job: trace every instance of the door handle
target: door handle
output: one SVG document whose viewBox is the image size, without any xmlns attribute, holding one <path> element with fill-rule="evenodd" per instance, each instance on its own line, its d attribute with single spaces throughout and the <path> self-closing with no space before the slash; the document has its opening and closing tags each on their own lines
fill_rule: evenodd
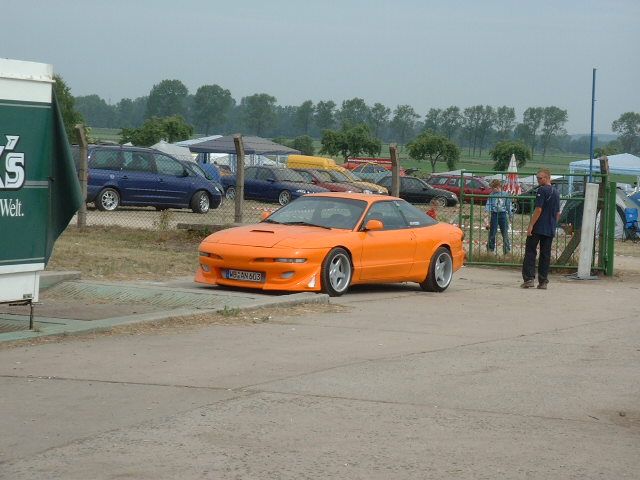
<svg viewBox="0 0 640 480">
<path fill-rule="evenodd" d="M 124 179 L 128 179 L 128 177 L 129 176 L 125 175 L 120 178 Z"/>
</svg>

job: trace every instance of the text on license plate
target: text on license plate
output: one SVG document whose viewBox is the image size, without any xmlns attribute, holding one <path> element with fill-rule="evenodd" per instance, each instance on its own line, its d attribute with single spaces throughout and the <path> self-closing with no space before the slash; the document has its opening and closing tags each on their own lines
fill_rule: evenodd
<svg viewBox="0 0 640 480">
<path fill-rule="evenodd" d="M 228 279 L 244 281 L 261 282 L 263 281 L 263 275 L 261 272 L 257 272 L 237 270 L 226 270 L 226 278 Z"/>
</svg>

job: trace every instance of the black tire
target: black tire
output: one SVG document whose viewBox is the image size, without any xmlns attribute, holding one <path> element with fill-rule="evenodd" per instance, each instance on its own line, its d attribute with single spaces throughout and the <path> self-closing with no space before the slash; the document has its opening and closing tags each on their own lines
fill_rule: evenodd
<svg viewBox="0 0 640 480">
<path fill-rule="evenodd" d="M 442 207 L 446 207 L 447 203 L 447 199 L 444 197 L 435 197 L 433 200 L 437 206 Z"/>
<path fill-rule="evenodd" d="M 193 212 L 200 214 L 205 214 L 209 211 L 210 207 L 210 199 L 208 195 L 205 191 L 198 191 L 192 197 L 190 206 Z"/>
<path fill-rule="evenodd" d="M 291 194 L 288 190 L 284 190 L 280 192 L 278 199 L 279 204 L 283 206 L 287 205 L 291 200 Z"/>
<path fill-rule="evenodd" d="M 226 189 L 225 194 L 226 199 L 232 201 L 235 199 L 236 190 L 235 187 L 231 186 Z"/>
<path fill-rule="evenodd" d="M 349 254 L 345 249 L 337 247 L 331 250 L 323 260 L 321 274 L 322 290 L 330 296 L 335 297 L 340 296 L 347 291 L 351 282 L 353 271 Z"/>
<path fill-rule="evenodd" d="M 436 251 L 431 259 L 429 269 L 427 276 L 420 286 L 423 290 L 433 292 L 442 292 L 447 289 L 451 282 L 453 274 L 453 260 L 450 251 L 444 247 L 439 247 Z"/>
<path fill-rule="evenodd" d="M 98 210 L 105 211 L 114 211 L 120 204 L 120 196 L 117 190 L 110 188 L 105 188 L 100 191 L 95 200 L 95 205 Z"/>
</svg>

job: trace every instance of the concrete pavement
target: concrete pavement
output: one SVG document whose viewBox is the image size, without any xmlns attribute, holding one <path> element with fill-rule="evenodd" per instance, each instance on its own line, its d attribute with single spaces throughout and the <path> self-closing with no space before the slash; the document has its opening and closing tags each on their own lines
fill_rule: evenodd
<svg viewBox="0 0 640 480">
<path fill-rule="evenodd" d="M 445 294 L 427 294 L 410 285 L 357 288 L 333 302 L 341 310 L 293 316 L 275 316 L 267 323 L 210 326 L 188 331 L 62 339 L 56 343 L 0 349 L 0 410 L 2 417 L 0 444 L 0 479 L 154 478 L 226 478 L 495 479 L 636 478 L 640 467 L 640 325 L 636 302 L 640 283 L 614 280 L 579 282 L 553 277 L 548 291 L 518 289 L 518 272 L 464 267 Z"/>
</svg>

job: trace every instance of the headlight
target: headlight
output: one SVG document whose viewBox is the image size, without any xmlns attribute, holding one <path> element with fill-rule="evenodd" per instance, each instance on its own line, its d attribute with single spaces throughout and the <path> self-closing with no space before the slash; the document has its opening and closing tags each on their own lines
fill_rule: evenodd
<svg viewBox="0 0 640 480">
<path fill-rule="evenodd" d="M 371 194 L 374 192 L 370 191 L 372 190 L 367 189 L 363 190 L 363 193 L 366 194 Z"/>
<path fill-rule="evenodd" d="M 299 189 L 295 191 L 297 193 L 304 194 L 311 193 L 308 191 L 303 189 Z"/>
<path fill-rule="evenodd" d="M 209 258 L 222 260 L 224 258 L 214 253 L 212 253 L 200 251 L 199 254 L 199 256 L 204 257 L 209 257 Z"/>
</svg>

